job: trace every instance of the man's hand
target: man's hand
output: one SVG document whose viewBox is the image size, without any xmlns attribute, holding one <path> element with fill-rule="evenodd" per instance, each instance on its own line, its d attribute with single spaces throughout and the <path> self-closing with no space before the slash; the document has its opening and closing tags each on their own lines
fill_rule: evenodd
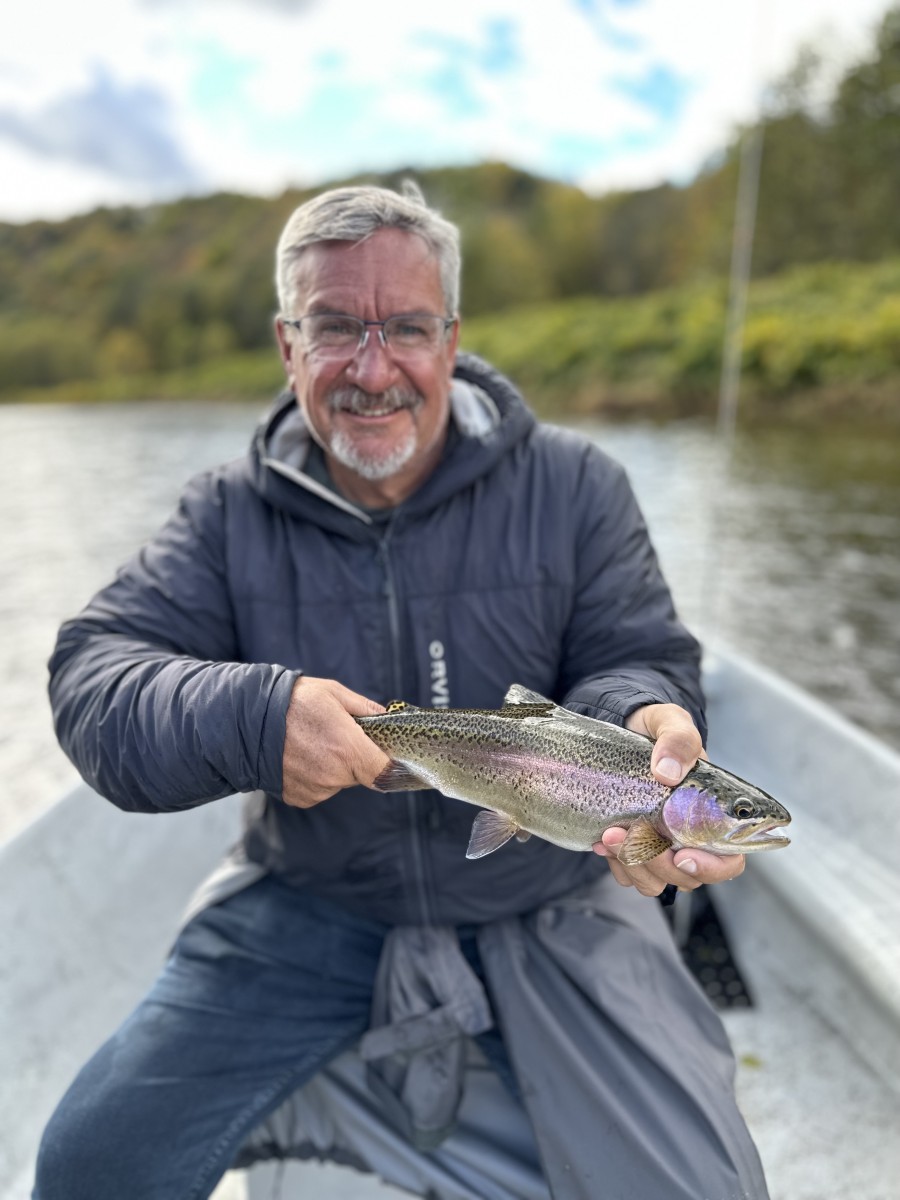
<svg viewBox="0 0 900 1200">
<path fill-rule="evenodd" d="M 611 872 L 622 886 L 635 886 L 643 895 L 656 896 L 670 883 L 690 892 L 705 883 L 717 883 L 734 878 L 744 870 L 744 855 L 722 856 L 691 848 L 667 851 L 646 863 L 627 868 L 615 855 L 627 832 L 624 828 L 614 827 L 605 831 L 601 841 L 594 845 L 595 852 L 608 858 Z M 676 787 L 700 757 L 706 757 L 699 734 L 688 711 L 674 704 L 654 704 L 638 708 L 626 719 L 626 727 L 655 739 L 650 769 L 658 780 L 669 787 Z"/>
<path fill-rule="evenodd" d="M 353 716 L 371 716 L 384 712 L 385 708 L 332 680 L 301 676 L 294 685 L 288 710 L 283 760 L 283 801 L 289 805 L 304 808 L 312 807 L 344 788 L 358 784 L 369 786 L 391 761 L 353 720 Z"/>
</svg>

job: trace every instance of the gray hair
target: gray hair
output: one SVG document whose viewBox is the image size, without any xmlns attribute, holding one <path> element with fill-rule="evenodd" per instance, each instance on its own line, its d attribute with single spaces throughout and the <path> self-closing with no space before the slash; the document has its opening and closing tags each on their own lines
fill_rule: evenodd
<svg viewBox="0 0 900 1200">
<path fill-rule="evenodd" d="M 459 302 L 460 253 L 458 228 L 428 207 L 418 185 L 408 179 L 403 181 L 400 192 L 370 185 L 337 188 L 326 191 L 297 208 L 287 222 L 277 245 L 275 282 L 281 313 L 290 313 L 295 289 L 294 268 L 304 248 L 319 242 L 330 241 L 360 242 L 382 228 L 398 228 L 420 236 L 437 259 L 447 316 L 456 316 Z"/>
</svg>

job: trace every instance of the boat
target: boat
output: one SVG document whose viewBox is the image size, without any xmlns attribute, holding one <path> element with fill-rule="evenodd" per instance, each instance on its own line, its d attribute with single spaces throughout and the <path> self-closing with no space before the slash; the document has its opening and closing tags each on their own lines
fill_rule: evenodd
<svg viewBox="0 0 900 1200">
<path fill-rule="evenodd" d="M 750 856 L 743 876 L 709 891 L 753 1003 L 722 1012 L 738 1058 L 737 1094 L 766 1168 L 773 1200 L 899 1200 L 900 1143 L 895 1126 L 900 1090 L 900 890 L 895 858 L 900 840 L 900 755 L 784 679 L 722 647 L 705 657 L 704 680 L 709 700 L 711 759 L 762 785 L 793 812 L 792 845 L 779 854 Z M 179 814 L 125 815 L 82 784 L 0 849 L 0 1029 L 0 1200 L 25 1200 L 30 1195 L 35 1151 L 44 1123 L 74 1072 L 139 999 L 160 966 L 189 896 L 239 833 L 240 798 L 235 796 Z M 293 1162 L 283 1169 L 279 1194 L 376 1200 L 409 1194 L 345 1167 Z M 272 1196 L 278 1167 L 265 1163 L 246 1172 L 228 1172 L 216 1191 L 214 1200 L 262 1200 Z M 691 898 L 685 894 L 675 905 L 674 932 L 689 927 Z"/>
</svg>

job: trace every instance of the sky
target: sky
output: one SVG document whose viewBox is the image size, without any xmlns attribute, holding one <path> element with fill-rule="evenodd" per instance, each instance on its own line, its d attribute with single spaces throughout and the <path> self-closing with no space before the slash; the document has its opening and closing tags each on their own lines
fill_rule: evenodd
<svg viewBox="0 0 900 1200">
<path fill-rule="evenodd" d="M 593 193 L 688 180 L 758 109 L 767 83 L 789 68 L 800 46 L 814 38 L 826 46 L 835 70 L 865 53 L 889 0 L 458 0 L 451 4 L 388 0 L 90 0 L 11 4 L 8 0 L 0 52 L 0 220 L 56 219 L 104 205 L 141 204 L 223 190 L 273 196 L 288 186 L 313 186 L 359 172 L 501 160 L 545 176 L 576 183 Z"/>
</svg>

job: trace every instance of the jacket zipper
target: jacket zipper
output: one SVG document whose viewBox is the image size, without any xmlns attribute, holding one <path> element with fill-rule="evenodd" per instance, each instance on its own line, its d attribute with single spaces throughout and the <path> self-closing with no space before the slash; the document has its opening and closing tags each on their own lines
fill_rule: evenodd
<svg viewBox="0 0 900 1200">
<path fill-rule="evenodd" d="M 391 650 L 391 675 L 395 698 L 403 698 L 403 674 L 398 600 L 390 552 L 390 544 L 393 531 L 393 517 L 386 525 L 384 533 L 378 542 L 378 553 L 384 575 L 383 593 L 387 604 Z M 434 924 L 425 881 L 425 860 L 423 840 L 421 807 L 414 792 L 406 792 L 406 797 L 414 878 L 413 884 L 421 916 L 421 923 L 425 925 Z"/>
</svg>

